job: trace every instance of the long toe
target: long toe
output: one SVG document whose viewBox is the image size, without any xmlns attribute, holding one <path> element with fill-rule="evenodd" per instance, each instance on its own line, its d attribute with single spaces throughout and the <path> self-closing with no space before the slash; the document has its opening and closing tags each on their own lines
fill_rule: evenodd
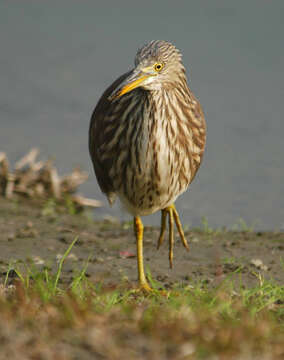
<svg viewBox="0 0 284 360">
<path fill-rule="evenodd" d="M 161 210 L 161 226 L 160 233 L 157 246 L 157 249 L 159 249 L 162 244 L 164 240 L 166 228 L 166 223 L 167 211 L 165 210 Z"/>
<path fill-rule="evenodd" d="M 179 215 L 174 205 L 173 206 L 173 214 L 175 222 L 176 225 L 181 239 L 184 247 L 189 251 L 189 246 L 187 241 L 185 237 L 182 225 L 180 221 Z"/>
</svg>

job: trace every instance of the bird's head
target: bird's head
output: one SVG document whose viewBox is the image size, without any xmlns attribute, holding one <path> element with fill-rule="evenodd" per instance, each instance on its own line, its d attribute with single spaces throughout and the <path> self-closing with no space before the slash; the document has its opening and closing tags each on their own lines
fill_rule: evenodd
<svg viewBox="0 0 284 360">
<path fill-rule="evenodd" d="M 185 77 L 185 70 L 181 60 L 181 53 L 175 46 L 168 42 L 164 41 L 152 41 L 138 50 L 135 59 L 135 67 L 128 75 L 114 90 L 109 97 L 109 101 L 116 99 L 138 87 L 141 87 L 147 90 L 157 90 L 172 85 L 182 77 Z"/>
</svg>

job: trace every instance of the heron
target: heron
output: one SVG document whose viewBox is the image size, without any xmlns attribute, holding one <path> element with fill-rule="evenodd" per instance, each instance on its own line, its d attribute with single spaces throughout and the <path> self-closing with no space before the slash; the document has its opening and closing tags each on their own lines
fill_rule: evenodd
<svg viewBox="0 0 284 360">
<path fill-rule="evenodd" d="M 152 290 L 146 278 L 143 263 L 143 223 L 140 217 L 161 211 L 161 227 L 157 247 L 159 248 L 164 240 L 168 220 L 169 236 L 169 265 L 173 267 L 174 227 L 175 223 L 184 248 L 189 249 L 178 213 L 174 204 L 179 195 L 186 191 L 193 180 L 202 161 L 206 140 L 206 125 L 203 111 L 199 102 L 189 88 L 181 53 L 170 41 L 154 40 L 139 48 L 135 57 L 134 68 L 122 75 L 107 88 L 99 100 L 92 114 L 89 130 L 89 150 L 95 173 L 100 189 L 107 197 L 111 206 L 118 197 L 123 206 L 134 218 L 134 231 L 136 239 L 138 276 L 139 288 L 148 292 Z"/>
</svg>

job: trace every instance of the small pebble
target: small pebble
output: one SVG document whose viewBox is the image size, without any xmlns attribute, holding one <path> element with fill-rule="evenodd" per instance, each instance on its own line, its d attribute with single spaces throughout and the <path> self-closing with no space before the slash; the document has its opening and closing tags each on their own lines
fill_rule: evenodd
<svg viewBox="0 0 284 360">
<path fill-rule="evenodd" d="M 38 256 L 35 256 L 32 258 L 35 265 L 43 265 L 45 262 L 42 258 Z"/>
<path fill-rule="evenodd" d="M 269 268 L 265 265 L 263 263 L 261 259 L 252 259 L 250 262 L 250 264 L 254 265 L 255 267 L 264 271 L 267 271 L 268 269 Z"/>
<path fill-rule="evenodd" d="M 61 254 L 57 254 L 56 257 L 57 262 L 58 262 L 62 259 L 63 255 Z"/>
<path fill-rule="evenodd" d="M 10 233 L 7 238 L 8 241 L 13 241 L 15 238 L 15 233 Z"/>
<path fill-rule="evenodd" d="M 75 261 L 78 261 L 78 257 L 73 253 L 72 253 L 68 255 L 67 258 L 68 259 Z"/>
<path fill-rule="evenodd" d="M 33 223 L 30 221 L 29 220 L 26 224 L 26 228 L 32 228 L 33 227 Z"/>
<path fill-rule="evenodd" d="M 196 349 L 194 344 L 189 342 L 187 342 L 183 344 L 180 347 L 180 352 L 182 357 L 187 357 L 193 354 L 194 354 Z"/>
</svg>

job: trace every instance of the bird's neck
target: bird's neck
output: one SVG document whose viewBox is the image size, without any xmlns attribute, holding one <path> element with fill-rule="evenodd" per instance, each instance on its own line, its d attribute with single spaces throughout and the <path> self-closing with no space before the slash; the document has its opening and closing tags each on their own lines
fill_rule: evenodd
<svg viewBox="0 0 284 360">
<path fill-rule="evenodd" d="M 206 126 L 202 109 L 200 104 L 187 85 L 186 79 L 183 79 L 174 86 L 165 86 L 160 90 L 152 91 L 150 104 L 152 103 L 152 113 L 155 114 L 150 120 L 151 121 L 153 130 L 157 129 L 168 134 L 170 139 L 174 142 L 178 138 L 183 139 L 186 148 L 188 145 L 193 153 L 201 154 L 204 150 L 206 138 Z"/>
</svg>

